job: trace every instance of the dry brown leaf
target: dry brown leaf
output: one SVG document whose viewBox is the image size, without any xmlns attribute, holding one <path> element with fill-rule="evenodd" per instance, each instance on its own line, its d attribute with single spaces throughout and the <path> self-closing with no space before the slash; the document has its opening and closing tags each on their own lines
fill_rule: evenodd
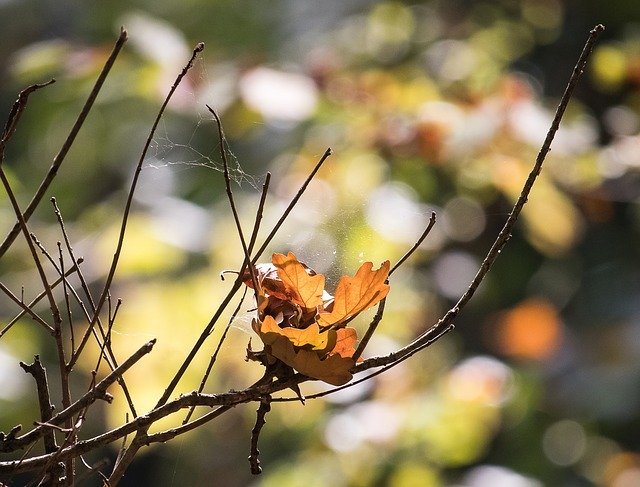
<svg viewBox="0 0 640 487">
<path fill-rule="evenodd" d="M 270 345 L 270 353 L 299 372 L 310 377 L 323 381 L 336 386 L 342 385 L 350 381 L 352 377 L 351 370 L 355 364 L 354 360 L 350 358 L 345 358 L 338 355 L 332 355 L 321 360 L 316 352 L 303 349 L 299 350 L 295 349 L 290 341 L 286 337 L 280 336 Z"/>
<path fill-rule="evenodd" d="M 330 312 L 320 314 L 318 320 L 321 327 L 325 327 L 341 323 L 376 304 L 389 293 L 389 285 L 385 283 L 389 273 L 390 261 L 385 261 L 378 270 L 372 271 L 373 264 L 369 262 L 363 263 L 356 273 L 354 277 L 344 276 L 340 279 L 335 293 L 333 305 Z"/>
<path fill-rule="evenodd" d="M 354 328 L 347 327 L 336 330 L 336 343 L 330 353 L 332 355 L 339 355 L 344 358 L 351 358 L 355 352 L 355 345 L 357 341 L 357 334 Z"/>
<path fill-rule="evenodd" d="M 278 336 L 283 336 L 289 340 L 294 347 L 309 349 L 321 355 L 333 350 L 336 345 L 338 336 L 335 330 L 328 330 L 321 333 L 317 322 L 304 329 L 299 329 L 291 327 L 280 328 L 272 316 L 267 315 L 261 324 L 254 320 L 253 327 L 266 345 L 270 345 L 275 342 Z"/>
<path fill-rule="evenodd" d="M 277 269 L 278 275 L 285 287 L 289 300 L 306 309 L 312 309 L 322 304 L 322 299 L 325 280 L 324 276 L 321 274 L 310 275 L 305 267 L 300 263 L 292 252 L 289 252 L 287 256 L 280 254 L 273 254 L 272 259 L 273 264 Z"/>
</svg>

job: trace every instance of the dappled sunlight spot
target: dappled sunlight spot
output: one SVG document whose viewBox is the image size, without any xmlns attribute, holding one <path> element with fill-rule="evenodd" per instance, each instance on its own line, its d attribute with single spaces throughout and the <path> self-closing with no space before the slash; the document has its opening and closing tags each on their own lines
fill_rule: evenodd
<svg viewBox="0 0 640 487">
<path fill-rule="evenodd" d="M 417 126 L 416 127 L 420 152 L 431 162 L 441 163 L 450 157 L 450 152 L 454 149 L 451 144 L 451 134 L 455 128 L 461 125 L 464 119 L 464 111 L 459 107 L 453 103 L 442 101 L 432 101 L 423 104 L 418 115 Z"/>
<path fill-rule="evenodd" d="M 153 16 L 146 12 L 135 10 L 123 15 L 120 19 L 120 25 L 126 25 L 130 44 L 135 49 L 144 57 L 152 62 L 139 72 L 134 86 L 139 96 L 144 97 L 151 97 L 163 99 L 166 95 L 166 87 L 171 86 L 175 78 L 175 67 L 183 64 L 185 59 L 189 58 L 190 47 L 183 33 L 170 23 L 164 20 Z M 193 93 L 194 87 L 189 77 L 185 77 L 172 98 L 171 109 L 191 110 L 194 104 Z"/>
<path fill-rule="evenodd" d="M 569 156 L 581 155 L 591 152 L 596 145 L 599 137 L 597 122 L 594 118 L 586 115 L 582 115 L 564 123 L 558 131 L 554 139 L 553 148 L 554 155 Z"/>
<path fill-rule="evenodd" d="M 225 62 L 217 59 L 215 65 L 207 64 L 205 77 L 199 81 L 198 89 L 196 95 L 196 104 L 204 108 L 206 104 L 211 105 L 213 100 L 215 108 L 218 113 L 222 113 L 235 102 L 238 96 L 238 82 L 240 75 L 240 68 L 233 62 Z"/>
<path fill-rule="evenodd" d="M 602 45 L 595 48 L 590 65 L 590 68 L 593 78 L 599 89 L 606 92 L 615 90 L 625 81 L 627 73 L 628 65 L 627 57 L 621 45 L 610 44 Z"/>
<path fill-rule="evenodd" d="M 334 187 L 328 182 L 321 178 L 316 178 L 308 184 L 305 192 L 304 197 L 300 199 L 290 217 L 292 221 L 295 221 L 295 226 L 301 226 L 313 228 L 321 224 L 333 215 L 338 210 L 337 193 Z M 300 172 L 294 172 L 281 178 L 276 187 L 277 196 L 283 203 L 288 204 L 299 190 L 307 175 Z"/>
<path fill-rule="evenodd" d="M 560 255 L 572 248 L 581 236 L 584 225 L 583 219 L 569 197 L 564 193 L 543 173 L 538 178 L 522 214 L 530 242 L 541 252 L 547 255 L 554 256 Z M 521 187 L 527 176 L 530 166 L 522 160 L 511 157 L 496 155 L 493 170 L 494 184 L 505 193 L 508 198 L 515 201 L 521 191 Z"/>
<path fill-rule="evenodd" d="M 423 448 L 427 457 L 440 464 L 452 467 L 457 467 L 470 464 L 478 460 L 486 449 L 499 421 L 499 413 L 497 408 L 489 408 L 479 403 L 459 401 L 440 396 L 433 396 L 429 398 L 421 397 L 418 404 L 414 404 L 415 408 L 420 408 L 419 412 L 415 410 L 408 416 L 409 420 L 405 424 L 406 434 L 414 436 L 414 441 L 420 440 L 419 446 Z"/>
<path fill-rule="evenodd" d="M 449 251 L 441 254 L 436 260 L 433 265 L 433 275 L 436 284 L 442 295 L 450 299 L 457 299 L 462 295 L 469 285 L 477 272 L 479 265 L 477 259 L 468 252 L 460 251 Z"/>
<path fill-rule="evenodd" d="M 485 228 L 486 220 L 485 214 L 481 205 L 474 199 L 463 196 L 451 198 L 444 207 L 444 212 L 442 224 L 446 233 L 451 239 L 464 242 L 471 241 L 480 235 Z"/>
<path fill-rule="evenodd" d="M 562 3 L 558 0 L 524 0 L 521 4 L 523 18 L 536 27 L 547 30 L 557 31 L 561 27 L 564 17 L 564 13 Z"/>
<path fill-rule="evenodd" d="M 474 49 L 468 42 L 450 39 L 438 41 L 431 45 L 425 53 L 425 57 L 427 65 L 431 71 L 442 81 L 447 82 L 451 82 L 463 79 L 471 74 L 476 67 L 478 61 L 476 53 Z"/>
<path fill-rule="evenodd" d="M 535 298 L 524 301 L 514 308 L 502 314 L 498 320 L 496 327 L 495 338 L 496 347 L 502 353 L 521 358 L 537 360 L 544 360 L 550 357 L 557 349 L 561 342 L 563 334 L 563 326 L 557 311 L 548 301 Z"/>
<path fill-rule="evenodd" d="M 580 471 L 586 479 L 597 485 L 611 485 L 606 482 L 607 476 L 607 466 L 611 460 L 621 453 L 621 448 L 616 442 L 606 437 L 592 435 L 594 436 L 587 436 L 586 449 L 584 454 L 579 464 Z"/>
<path fill-rule="evenodd" d="M 367 221 L 372 228 L 387 239 L 393 242 L 408 244 L 413 244 L 418 238 L 424 229 L 418 225 L 428 213 L 427 206 L 418 202 L 415 190 L 405 184 L 393 182 L 385 184 L 375 189 L 370 196 L 367 204 L 366 213 Z"/>
<path fill-rule="evenodd" d="M 581 459 L 586 450 L 586 434 L 584 428 L 578 422 L 571 420 L 561 420 L 548 427 L 544 432 L 542 442 L 543 450 L 548 459 L 555 464 L 561 466 L 566 466 L 575 464 Z"/>
<path fill-rule="evenodd" d="M 71 47 L 67 42 L 61 39 L 52 39 L 31 44 L 14 53 L 10 66 L 12 76 L 24 82 L 44 78 L 60 71 L 64 67 L 64 62 Z"/>
<path fill-rule="evenodd" d="M 416 28 L 416 21 L 412 13 L 411 9 L 398 2 L 382 2 L 374 7 L 367 18 L 367 25 L 365 41 L 368 52 L 382 62 L 392 62 L 407 52 Z"/>
<path fill-rule="evenodd" d="M 600 169 L 603 175 L 608 178 L 617 178 L 623 176 L 628 170 L 638 170 L 640 167 L 640 135 L 630 136 L 620 137 L 607 147 L 602 150 L 598 161 Z"/>
<path fill-rule="evenodd" d="M 429 465 L 410 461 L 406 461 L 397 465 L 387 485 L 390 487 L 439 487 L 443 485 L 443 481 L 437 470 Z"/>
<path fill-rule="evenodd" d="M 584 227 L 584 220 L 569 197 L 542 177 L 537 186 L 532 190 L 530 199 L 522 214 L 526 224 L 526 228 L 530 241 L 535 248 L 544 254 L 551 256 L 561 255 L 570 250 L 579 240 L 582 235 Z"/>
<path fill-rule="evenodd" d="M 486 356 L 476 356 L 463 361 L 450 371 L 445 381 L 447 394 L 454 399 L 465 401 L 474 401 L 491 406 L 500 406 L 513 395 L 513 372 L 508 366 L 496 359 Z"/>
<path fill-rule="evenodd" d="M 543 487 L 543 483 L 530 477 L 525 476 L 506 467 L 491 465 L 481 465 L 470 470 L 464 477 L 462 485 L 466 487 Z"/>
<path fill-rule="evenodd" d="M 28 388 L 31 384 L 29 376 L 22 371 L 18 366 L 19 359 L 10 352 L 8 348 L 0 344 L 0 370 L 4 372 L 0 376 L 0 401 L 16 401 Z M 5 325 L 0 321 L 0 330 Z M 7 373 L 13 369 L 14 373 Z"/>
<path fill-rule="evenodd" d="M 626 105 L 618 105 L 608 108 L 603 115 L 603 123 L 608 132 L 615 136 L 630 136 L 636 134 L 640 128 L 640 115 Z"/>
<path fill-rule="evenodd" d="M 155 234 L 159 240 L 184 250 L 194 252 L 205 251 L 208 247 L 213 218 L 210 212 L 199 206 L 183 199 L 168 197 L 156 199 L 151 216 L 152 226 Z"/>
<path fill-rule="evenodd" d="M 127 25 L 129 43 L 142 54 L 151 60 L 170 69 L 175 73 L 175 65 L 180 66 L 189 55 L 189 49 L 183 34 L 168 22 L 153 17 L 148 13 L 140 11 L 132 11 L 121 18 L 121 25 Z"/>
<path fill-rule="evenodd" d="M 156 233 L 157 229 L 149 219 L 141 215 L 132 215 L 129 219 L 125 241 L 119 261 L 118 272 L 120 277 L 148 275 L 166 272 L 181 267 L 185 261 L 186 257 L 183 251 L 170 244 L 162 242 Z M 100 262 L 109 262 L 112 258 L 121 224 L 117 223 L 104 232 L 94 249 L 95 254 L 94 258 Z"/>
<path fill-rule="evenodd" d="M 335 155 L 339 162 L 335 169 L 331 180 L 332 184 L 342 188 L 341 197 L 359 204 L 362 202 L 362 195 L 367 194 L 378 188 L 387 171 L 387 164 L 381 156 L 374 152 L 365 151 L 363 152 L 350 152 L 348 151 L 343 154 Z"/>
<path fill-rule="evenodd" d="M 180 364 L 193 345 L 202 328 L 209 321 L 212 305 L 222 299 L 224 290 L 221 286 L 213 285 L 211 274 L 201 273 L 183 277 L 179 280 L 156 280 L 143 286 L 127 287 L 126 296 L 120 309 L 111 335 L 112 347 L 117 352 L 118 360 L 123 361 L 146 342 L 154 338 L 158 340 L 152 351 L 141 359 L 137 365 L 128 371 L 124 376 L 138 411 L 148 411 L 154 406 L 169 380 L 176 372 Z M 178 387 L 180 392 L 189 392 L 197 388 L 212 351 L 213 346 L 198 356 Z M 120 425 L 128 410 L 127 405 L 115 384 L 108 390 L 115 395 L 114 403 L 105 408 L 106 421 L 111 428 Z M 174 426 L 184 417 L 170 416 L 160 421 L 153 427 L 162 428 Z M 79 362 L 80 367 L 88 373 L 95 368 L 95 359 L 88 355 Z M 216 388 L 222 379 L 221 375 L 213 376 L 208 387 Z M 223 326 L 219 326 L 210 339 L 212 344 L 220 336 Z M 103 362 L 98 375 L 99 380 L 106 374 L 107 368 Z M 247 344 L 246 335 L 236 332 L 241 338 L 241 348 Z M 238 360 L 244 366 L 243 355 L 234 353 Z M 226 345 L 230 347 L 234 340 L 228 340 Z M 230 365 L 226 357 L 225 366 Z"/>
<path fill-rule="evenodd" d="M 531 29 L 521 23 L 512 21 L 507 19 L 502 19 L 492 23 L 488 28 L 481 29 L 469 38 L 469 43 L 477 48 L 482 50 L 491 56 L 486 64 L 496 64 L 507 63 L 524 55 L 534 47 L 534 38 Z"/>
<path fill-rule="evenodd" d="M 259 113 L 268 120 L 290 122 L 300 122 L 311 116 L 316 108 L 317 98 L 317 90 L 313 80 L 301 74 L 279 71 L 264 67 L 257 67 L 243 75 L 239 84 L 240 93 L 243 100 L 248 106 Z"/>
<path fill-rule="evenodd" d="M 383 444 L 392 441 L 396 436 L 400 428 L 403 413 L 397 408 L 379 401 L 371 401 L 356 404 L 330 418 L 325 428 L 324 437 L 326 443 L 333 450 L 339 452 L 346 452 L 353 451 L 365 442 Z"/>
<path fill-rule="evenodd" d="M 538 101 L 530 100 L 523 100 L 512 105 L 508 114 L 508 122 L 510 130 L 515 138 L 529 145 L 536 147 L 540 146 L 544 140 L 552 121 L 553 117 L 552 113 L 548 110 L 540 105 Z M 554 143 L 554 150 L 556 149 Z"/>
</svg>

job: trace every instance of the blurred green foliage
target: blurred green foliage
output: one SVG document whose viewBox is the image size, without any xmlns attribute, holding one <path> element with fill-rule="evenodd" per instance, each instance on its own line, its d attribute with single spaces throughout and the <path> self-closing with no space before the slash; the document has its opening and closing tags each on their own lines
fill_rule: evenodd
<svg viewBox="0 0 640 487">
<path fill-rule="evenodd" d="M 365 261 L 398 260 L 419 235 L 434 209 L 439 223 L 418 252 L 393 279 L 385 318 L 366 356 L 397 349 L 436 321 L 465 289 L 511 208 L 548 128 L 557 101 L 589 29 L 598 21 L 608 24 L 515 233 L 453 333 L 402 365 L 353 390 L 306 403 L 275 403 L 260 441 L 265 473 L 251 480 L 246 462 L 254 407 L 239 408 L 182 439 L 144 451 L 121 485 L 210 485 L 319 486 L 487 486 L 596 485 L 622 487 L 640 484 L 640 278 L 640 172 L 640 4 L 623 1 L 516 0 L 393 2 L 359 1 L 201 1 L 22 2 L 0 1 L 0 105 L 6 114 L 19 89 L 55 76 L 56 84 L 33 95 L 3 163 L 19 199 L 25 205 L 68 132 L 123 23 L 131 36 L 49 194 L 58 200 L 77 254 L 86 258 L 85 271 L 98 286 L 104 276 L 114 248 L 127 186 L 155 113 L 196 41 L 207 46 L 164 117 L 146 163 L 112 296 L 124 299 L 114 331 L 114 348 L 124 358 L 149 338 L 158 337 L 157 349 L 126 377 L 139 409 L 151 408 L 227 289 L 217 274 L 240 265 L 242 253 L 225 198 L 214 126 L 203 104 L 208 103 L 220 111 L 234 156 L 234 187 L 245 229 L 250 227 L 266 170 L 274 173 L 263 229 L 275 222 L 316 160 L 330 146 L 334 153 L 268 251 L 293 251 L 333 283 Z M 17 365 L 38 353 L 47 361 L 55 359 L 51 342 L 25 318 L 0 340 L 0 429 L 36 420 L 32 383 Z M 232 328 L 207 392 L 218 392 L 251 384 L 262 371 L 244 361 L 252 303 L 247 302 Z M 40 291 L 24 244 L 16 244 L 0 263 L 1 282 L 30 298 Z M 61 237 L 52 210 L 44 203 L 31 222 L 32 229 L 50 250 Z M 118 397 L 86 431 L 122 424 L 127 407 Z M 204 352 L 179 390 L 196 389 L 208 358 Z M 0 234 L 13 226 L 13 215 L 4 195 L 0 207 Z M 18 312 L 4 295 L 0 299 L 0 328 Z M 87 377 L 96 363 L 88 359 L 81 366 Z M 89 459 L 115 456 L 116 446 Z"/>
</svg>

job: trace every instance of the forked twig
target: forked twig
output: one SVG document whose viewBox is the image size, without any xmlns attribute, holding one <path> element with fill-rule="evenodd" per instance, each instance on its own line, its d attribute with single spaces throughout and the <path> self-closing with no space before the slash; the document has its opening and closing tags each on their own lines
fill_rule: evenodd
<svg viewBox="0 0 640 487">
<path fill-rule="evenodd" d="M 324 163 L 332 153 L 331 148 L 327 148 L 325 152 L 316 164 L 295 195 L 286 208 L 282 215 L 266 238 L 261 246 L 256 252 L 251 262 L 255 264 L 271 242 L 280 228 L 303 194 L 308 186 Z"/>
<path fill-rule="evenodd" d="M 42 292 L 27 304 L 23 303 L 19 298 L 15 297 L 7 287 L 0 283 L 0 289 L 4 292 L 21 307 L 24 309 L 7 323 L 7 324 L 0 332 L 0 338 L 11 329 L 16 322 L 26 314 L 30 315 L 37 321 L 45 325 L 49 332 L 53 334 L 53 329 L 45 322 L 35 314 L 32 309 L 42 298 L 46 296 L 46 292 Z M 83 262 L 83 258 L 79 258 L 74 266 L 67 270 L 64 277 L 68 277 L 79 269 L 79 265 Z M 63 278 L 61 277 L 51 284 L 51 288 L 54 289 L 61 283 Z"/>
<path fill-rule="evenodd" d="M 236 207 L 230 182 L 229 168 L 226 147 L 226 140 L 223 129 L 221 120 L 215 111 L 209 105 L 205 105 L 215 119 L 217 124 L 221 157 L 223 162 L 225 185 L 226 192 L 236 227 L 237 232 L 243 249 L 245 261 L 249 262 L 251 258 L 249 251 L 244 235 Z M 258 299 L 259 290 L 254 266 L 249 266 L 249 271 L 254 290 L 256 294 L 256 302 Z"/>
</svg>

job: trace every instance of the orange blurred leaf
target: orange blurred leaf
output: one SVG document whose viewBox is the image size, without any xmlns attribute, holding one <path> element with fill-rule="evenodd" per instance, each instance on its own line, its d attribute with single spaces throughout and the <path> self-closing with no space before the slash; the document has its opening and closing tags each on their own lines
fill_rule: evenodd
<svg viewBox="0 0 640 487">
<path fill-rule="evenodd" d="M 280 254 L 273 254 L 272 261 L 277 270 L 278 275 L 285 287 L 288 300 L 306 309 L 312 309 L 322 304 L 322 298 L 325 280 L 324 276 L 320 274 L 310 275 L 305 267 L 300 263 L 292 252 L 289 252 L 287 256 Z"/>
<path fill-rule="evenodd" d="M 528 359 L 539 360 L 547 359 L 558 348 L 562 338 L 562 325 L 556 308 L 545 300 L 533 298 L 525 301 L 502 315 L 497 325 L 496 344 L 498 349 L 504 354 Z"/>
<path fill-rule="evenodd" d="M 336 290 L 333 304 L 330 312 L 320 314 L 318 320 L 321 326 L 325 327 L 340 323 L 375 305 L 389 293 L 389 285 L 385 283 L 389 273 L 390 265 L 389 261 L 385 261 L 378 270 L 372 271 L 372 262 L 366 262 L 359 268 L 354 277 L 344 276 L 340 279 Z"/>
</svg>

